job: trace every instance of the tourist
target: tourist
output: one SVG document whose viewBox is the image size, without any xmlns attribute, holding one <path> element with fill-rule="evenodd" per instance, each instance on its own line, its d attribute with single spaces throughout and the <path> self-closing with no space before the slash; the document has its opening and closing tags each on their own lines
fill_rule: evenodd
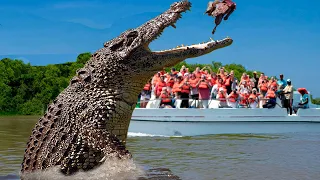
<svg viewBox="0 0 320 180">
<path fill-rule="evenodd" d="M 265 97 L 268 90 L 268 85 L 266 81 L 264 80 L 262 80 L 259 86 L 260 91 L 259 91 L 263 96 L 264 97 Z"/>
<path fill-rule="evenodd" d="M 258 88 L 259 78 L 256 71 L 253 72 L 253 77 L 251 78 L 255 81 L 253 81 L 254 83 L 254 87 L 252 87 L 258 89 L 259 87 Z"/>
<path fill-rule="evenodd" d="M 276 95 L 275 88 L 270 88 L 267 92 L 266 96 L 265 96 L 267 100 L 266 104 L 263 105 L 263 108 L 274 108 L 276 105 Z"/>
<path fill-rule="evenodd" d="M 181 98 L 181 90 L 180 86 L 182 85 L 182 78 L 183 80 L 182 76 L 178 76 L 176 79 L 176 80 L 173 86 L 172 91 L 176 100 Z"/>
<path fill-rule="evenodd" d="M 258 98 L 259 94 L 258 95 L 257 90 L 255 87 L 254 89 L 253 87 L 252 92 L 249 96 L 248 101 L 249 107 L 253 109 L 257 108 L 259 103 L 259 96 Z"/>
<path fill-rule="evenodd" d="M 218 95 L 217 93 L 216 99 L 220 100 L 219 101 L 219 108 L 226 108 L 228 107 L 227 98 L 228 96 L 226 92 L 226 91 L 227 90 L 222 87 L 220 87 L 219 90 Z"/>
<path fill-rule="evenodd" d="M 232 91 L 232 87 L 233 75 L 229 74 L 226 76 L 226 78 L 224 84 L 225 85 L 227 94 L 230 94 Z"/>
<path fill-rule="evenodd" d="M 152 89 L 151 78 L 146 85 L 144 87 L 141 93 L 140 102 L 140 108 L 144 108 L 147 106 L 149 99 L 150 101 L 151 95 L 151 87 Z"/>
<path fill-rule="evenodd" d="M 172 89 L 175 82 L 175 76 L 173 74 L 169 74 L 169 76 L 166 81 L 166 84 L 167 90 L 171 96 L 172 94 L 173 96 Z"/>
<path fill-rule="evenodd" d="M 245 91 L 241 93 L 240 94 L 240 100 L 238 106 L 240 108 L 247 108 L 248 106 L 248 101 L 249 95 L 250 97 L 249 91 Z"/>
<path fill-rule="evenodd" d="M 192 101 L 190 106 L 193 107 L 197 108 L 199 104 L 198 99 L 199 101 L 199 94 L 197 84 L 199 81 L 198 77 L 197 79 L 194 73 L 193 72 L 190 76 L 189 82 L 191 87 L 191 89 L 190 94 L 193 101 Z"/>
<path fill-rule="evenodd" d="M 309 107 L 309 100 L 308 91 L 304 88 L 299 88 L 297 91 L 301 94 L 300 103 L 299 101 L 298 105 L 294 106 L 293 109 L 296 114 L 299 108 L 304 109 L 310 108 Z"/>
<path fill-rule="evenodd" d="M 209 83 L 205 78 L 205 75 L 202 75 L 200 80 L 199 80 L 197 84 L 199 95 L 199 99 L 201 106 L 201 107 L 206 108 L 208 108 L 208 101 L 210 97 L 210 89 L 211 87 Z"/>
<path fill-rule="evenodd" d="M 167 87 L 163 87 L 159 96 L 161 100 L 160 104 L 160 108 L 172 108 L 172 100 L 171 100 L 172 98 L 168 92 L 166 88 Z"/>
<path fill-rule="evenodd" d="M 182 98 L 181 106 L 179 107 L 184 108 L 189 108 L 189 95 L 191 87 L 189 80 L 189 76 L 185 76 L 184 80 L 183 81 L 180 86 L 181 92 L 181 100 Z"/>
<path fill-rule="evenodd" d="M 228 106 L 233 108 L 237 108 L 237 106 L 239 99 L 239 93 L 238 95 L 237 90 L 233 90 L 227 97 L 228 101 L 226 102 L 228 102 Z"/>
<path fill-rule="evenodd" d="M 160 81 L 157 82 L 154 89 L 154 93 L 155 93 L 157 99 L 159 97 L 162 91 L 162 88 L 167 86 L 166 82 L 165 81 L 165 76 L 163 75 L 160 76 Z"/>
<path fill-rule="evenodd" d="M 282 92 L 285 87 L 286 87 L 287 83 L 283 78 L 284 78 L 283 74 L 280 74 L 280 79 L 277 81 L 278 89 L 279 90 L 277 94 L 278 94 L 278 96 L 281 101 L 282 108 L 283 106 L 284 108 L 284 102 L 285 98 L 283 93 Z"/>
<path fill-rule="evenodd" d="M 285 107 L 291 116 L 292 114 L 292 112 L 293 108 L 292 110 L 293 96 L 293 86 L 291 85 L 291 81 L 289 78 L 287 81 L 287 86 L 283 89 L 283 93 L 285 97 L 284 102 L 284 109 Z"/>
</svg>

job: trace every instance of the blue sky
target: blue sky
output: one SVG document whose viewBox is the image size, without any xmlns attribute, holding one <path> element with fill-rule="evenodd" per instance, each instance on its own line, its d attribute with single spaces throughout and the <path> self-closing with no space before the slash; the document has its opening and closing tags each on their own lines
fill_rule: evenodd
<svg viewBox="0 0 320 180">
<path fill-rule="evenodd" d="M 0 0 L 0 7 L 1 12 L 0 21 L 0 58 L 6 57 L 23 59 L 25 62 L 29 62 L 33 65 L 42 65 L 74 61 L 78 54 L 84 52 L 93 52 L 102 47 L 103 42 L 116 36 L 126 29 L 136 27 L 166 10 L 174 0 L 141 0 L 129 1 L 119 0 L 115 1 L 99 0 L 82 1 L 60 0 Z M 319 57 L 320 27 L 320 11 L 311 8 L 320 6 L 320 1 L 314 0 L 307 1 L 308 3 L 295 0 L 287 1 L 270 0 L 266 1 L 241 0 L 237 1 L 237 9 L 228 21 L 223 21 L 213 39 L 219 39 L 228 36 L 234 39 L 233 45 L 199 58 L 190 59 L 186 62 L 195 63 L 209 63 L 213 61 L 218 61 L 224 64 L 231 63 L 238 63 L 244 65 L 247 69 L 263 71 L 269 76 L 283 73 L 286 79 L 290 77 L 295 87 L 305 87 L 316 96 L 320 97 L 320 90 L 317 80 L 320 76 L 318 72 L 320 65 Z M 192 0 L 192 11 L 185 14 L 176 24 L 177 30 L 170 27 L 163 33 L 162 37 L 152 43 L 149 47 L 156 50 L 171 48 L 181 44 L 191 44 L 206 41 L 211 37 L 211 31 L 214 26 L 212 18 L 203 14 L 209 1 L 199 0 Z"/>
</svg>

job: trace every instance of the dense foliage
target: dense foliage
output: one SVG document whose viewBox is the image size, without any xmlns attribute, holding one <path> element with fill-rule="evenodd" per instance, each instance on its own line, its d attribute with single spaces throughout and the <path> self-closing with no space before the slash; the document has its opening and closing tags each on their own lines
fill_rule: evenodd
<svg viewBox="0 0 320 180">
<path fill-rule="evenodd" d="M 83 53 L 78 56 L 76 62 L 70 62 L 62 64 L 58 64 L 43 66 L 31 66 L 29 63 L 27 64 L 20 60 L 14 60 L 6 58 L 0 61 L 0 114 L 9 114 L 36 115 L 43 114 L 46 109 L 48 104 L 65 88 L 69 85 L 69 81 L 75 74 L 76 70 L 82 67 L 90 59 L 91 55 L 90 53 Z M 210 66 L 214 72 L 217 72 L 220 67 L 224 66 L 227 71 L 234 70 L 236 77 L 239 79 L 244 71 L 245 72 L 252 76 L 252 71 L 248 71 L 242 65 L 236 64 L 231 64 L 223 65 L 219 62 L 212 62 L 212 64 L 188 64 L 185 62 L 181 62 L 174 67 L 178 70 L 184 65 L 189 68 L 190 71 L 194 71 L 197 66 L 201 67 Z M 320 104 L 320 98 L 313 99 L 314 103 Z M 165 70 L 170 71 L 170 67 Z"/>
<path fill-rule="evenodd" d="M 41 114 L 45 111 L 47 106 L 62 90 L 68 86 L 70 79 L 74 76 L 77 69 L 83 67 L 84 63 L 90 59 L 91 55 L 90 53 L 83 53 L 78 56 L 76 62 L 68 63 L 43 66 L 31 66 L 29 63 L 27 64 L 20 60 L 12 60 L 7 58 L 0 60 L 0 114 L 21 114 L 26 115 L 37 114 Z"/>
</svg>

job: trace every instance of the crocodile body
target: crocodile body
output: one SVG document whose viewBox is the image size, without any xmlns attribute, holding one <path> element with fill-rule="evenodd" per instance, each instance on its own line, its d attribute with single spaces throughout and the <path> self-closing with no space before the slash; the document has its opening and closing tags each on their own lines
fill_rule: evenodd
<svg viewBox="0 0 320 180">
<path fill-rule="evenodd" d="M 44 116 L 39 119 L 34 128 L 27 144 L 22 165 L 21 174 L 48 169 L 52 167 L 58 167 L 61 174 L 68 177 L 79 171 L 86 171 L 91 170 L 111 159 L 131 159 L 131 154 L 124 148 L 131 116 L 136 104 L 138 95 L 145 84 L 155 73 L 166 67 L 172 66 L 188 58 L 196 57 L 207 54 L 215 50 L 232 44 L 232 39 L 228 38 L 218 41 L 211 41 L 202 44 L 176 48 L 163 51 L 151 51 L 148 47 L 149 43 L 156 39 L 166 27 L 171 26 L 181 17 L 181 13 L 190 9 L 191 3 L 187 1 L 180 1 L 172 4 L 168 10 L 137 28 L 128 30 L 108 42 L 104 43 L 104 47 L 94 53 L 91 58 L 77 73 L 71 80 L 69 86 L 59 94 L 49 106 Z"/>
</svg>

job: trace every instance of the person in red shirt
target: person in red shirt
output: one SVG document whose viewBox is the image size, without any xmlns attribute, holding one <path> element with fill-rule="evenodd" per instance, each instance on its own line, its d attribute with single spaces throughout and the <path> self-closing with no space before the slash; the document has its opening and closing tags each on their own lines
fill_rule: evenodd
<svg viewBox="0 0 320 180">
<path fill-rule="evenodd" d="M 201 103 L 203 108 L 208 108 L 208 103 L 210 96 L 210 89 L 211 87 L 209 83 L 205 78 L 205 75 L 202 75 L 201 78 L 197 84 L 199 95 L 199 99 Z"/>
<path fill-rule="evenodd" d="M 181 100 L 182 98 L 181 106 L 179 107 L 184 108 L 189 108 L 189 93 L 190 95 L 191 86 L 189 80 L 189 76 L 185 76 L 185 78 L 181 84 L 180 86 L 181 92 Z"/>
</svg>

